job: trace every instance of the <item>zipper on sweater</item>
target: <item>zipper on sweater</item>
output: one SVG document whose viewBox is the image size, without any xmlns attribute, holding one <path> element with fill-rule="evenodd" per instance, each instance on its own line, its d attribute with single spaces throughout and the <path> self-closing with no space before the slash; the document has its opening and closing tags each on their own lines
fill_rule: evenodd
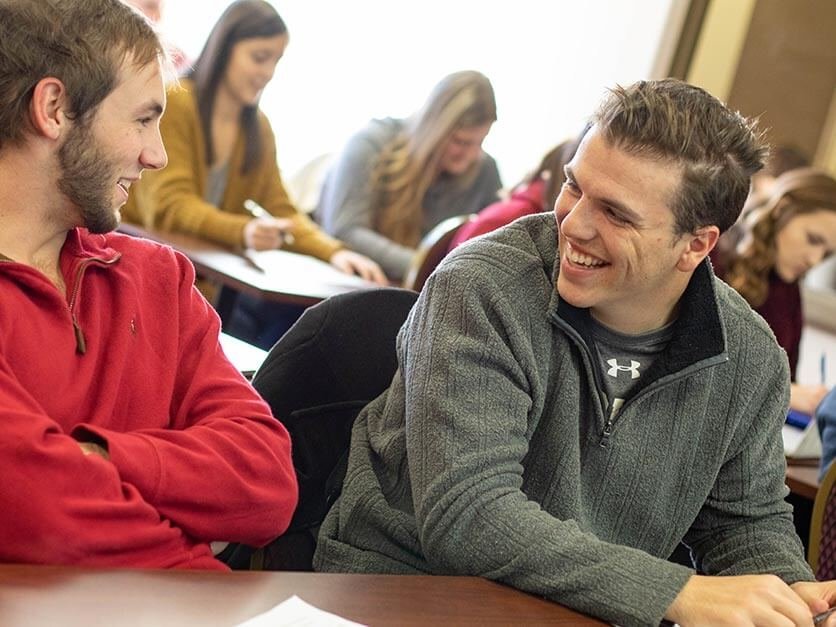
<svg viewBox="0 0 836 627">
<path fill-rule="evenodd" d="M 89 258 L 80 262 L 75 274 L 75 278 L 68 303 L 68 308 L 72 323 L 76 341 L 76 349 L 78 354 L 86 354 L 86 340 L 82 329 L 78 321 L 75 311 L 76 302 L 79 294 L 84 273 L 89 266 L 93 263 L 97 263 L 104 266 L 114 264 L 122 255 L 117 255 L 110 259 L 95 258 Z"/>
<path fill-rule="evenodd" d="M 602 448 L 607 448 L 609 444 L 609 439 L 612 433 L 613 429 L 613 419 L 610 415 L 607 419 L 599 441 L 599 446 Z"/>
<path fill-rule="evenodd" d="M 608 439 L 612 432 L 613 426 L 613 421 L 608 403 L 602 396 L 598 379 L 598 371 L 593 364 L 592 355 L 586 343 L 577 331 L 570 325 L 555 314 L 552 314 L 552 318 L 557 325 L 572 339 L 579 348 L 585 363 L 588 378 L 591 379 L 591 386 L 595 391 L 594 396 L 595 402 L 594 404 L 599 413 L 604 426 L 599 443 L 604 449 L 608 444 Z"/>
<path fill-rule="evenodd" d="M 604 426 L 600 433 L 599 444 L 600 448 L 607 448 L 614 429 L 616 418 L 622 414 L 629 406 L 639 399 L 657 390 L 718 362 L 717 358 L 708 358 L 675 372 L 664 376 L 651 383 L 637 395 L 630 398 L 613 413 L 612 408 L 608 402 L 601 399 L 600 394 L 596 393 L 597 406 L 603 418 Z M 593 360 L 590 350 L 581 336 L 574 328 L 553 313 L 553 319 L 579 347 L 590 372 L 596 391 L 600 390 L 598 375 L 598 371 L 593 364 Z"/>
</svg>

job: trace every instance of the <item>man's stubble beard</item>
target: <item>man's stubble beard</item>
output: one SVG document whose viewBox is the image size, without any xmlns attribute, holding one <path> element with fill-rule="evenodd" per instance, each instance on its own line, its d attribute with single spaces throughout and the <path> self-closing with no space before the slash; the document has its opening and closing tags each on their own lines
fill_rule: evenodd
<svg viewBox="0 0 836 627">
<path fill-rule="evenodd" d="M 58 183 L 59 189 L 79 210 L 83 226 L 93 233 L 106 233 L 114 230 L 119 225 L 119 214 L 112 205 L 114 201 L 112 192 L 117 180 L 117 175 L 108 158 L 98 145 L 94 137 L 89 123 L 82 122 L 73 127 L 60 149 L 58 153 L 60 172 Z"/>
</svg>

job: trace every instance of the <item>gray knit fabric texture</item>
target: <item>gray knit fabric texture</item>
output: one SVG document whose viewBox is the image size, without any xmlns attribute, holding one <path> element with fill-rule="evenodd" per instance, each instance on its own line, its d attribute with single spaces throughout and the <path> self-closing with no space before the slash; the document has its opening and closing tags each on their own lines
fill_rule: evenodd
<svg viewBox="0 0 836 627">
<path fill-rule="evenodd" d="M 344 490 L 322 526 L 314 567 L 321 571 L 477 575 L 508 584 L 624 626 L 656 624 L 694 570 L 664 560 L 684 537 L 701 572 L 712 574 L 774 573 L 789 582 L 813 579 L 794 529 L 786 495 L 781 429 L 789 397 L 787 360 L 767 326 L 734 291 L 714 277 L 708 261 L 697 269 L 683 298 L 676 334 L 639 392 L 625 403 L 608 438 L 602 435 L 605 422 L 585 343 L 584 312 L 561 302 L 555 290 L 556 227 L 553 214 L 530 216 L 458 248 L 432 275 L 397 340 L 399 368 L 388 391 L 363 410 L 354 427 Z"/>
</svg>

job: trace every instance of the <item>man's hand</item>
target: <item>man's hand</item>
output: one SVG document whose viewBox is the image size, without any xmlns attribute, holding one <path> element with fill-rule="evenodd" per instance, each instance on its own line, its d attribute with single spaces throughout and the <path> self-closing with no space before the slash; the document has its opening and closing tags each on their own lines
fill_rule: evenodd
<svg viewBox="0 0 836 627">
<path fill-rule="evenodd" d="M 334 253 L 329 260 L 330 264 L 346 274 L 356 274 L 368 281 L 370 281 L 382 286 L 390 285 L 387 278 L 380 267 L 373 261 L 367 257 L 346 249 L 341 249 Z"/>
<path fill-rule="evenodd" d="M 707 576 L 693 575 L 666 612 L 665 618 L 684 627 L 699 626 L 712 626 L 785 625 L 812 626 L 812 615 L 828 608 L 825 593 L 817 589 L 802 587 L 800 594 L 776 576 L 771 575 L 719 576 Z M 825 584 L 803 584 L 803 586 L 813 586 Z M 830 591 L 836 590 L 836 583 Z"/>
<path fill-rule="evenodd" d="M 810 385 L 792 384 L 791 388 L 790 405 L 791 409 L 804 413 L 808 415 L 813 415 L 816 409 L 828 392 L 828 388 L 822 385 Z"/>
<path fill-rule="evenodd" d="M 257 251 L 279 249 L 292 236 L 293 226 L 293 221 L 289 219 L 281 219 L 269 217 L 257 218 L 250 221 L 245 225 L 243 234 L 245 247 L 253 249 Z"/>
<path fill-rule="evenodd" d="M 814 615 L 825 611 L 836 604 L 836 581 L 827 581 L 825 582 L 797 582 L 791 585 L 792 590 L 807 603 Z M 826 621 L 818 623 L 818 627 L 836 627 L 836 612 L 828 617 Z"/>
<path fill-rule="evenodd" d="M 82 451 L 85 455 L 97 455 L 105 459 L 105 460 L 109 460 L 109 454 L 107 450 L 98 444 L 90 442 L 78 442 L 79 445 Z"/>
</svg>

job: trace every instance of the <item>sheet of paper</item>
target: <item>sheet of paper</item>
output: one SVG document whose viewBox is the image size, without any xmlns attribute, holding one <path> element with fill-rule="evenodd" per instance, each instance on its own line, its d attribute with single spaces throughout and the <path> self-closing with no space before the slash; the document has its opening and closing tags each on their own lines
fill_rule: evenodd
<svg viewBox="0 0 836 627">
<path fill-rule="evenodd" d="M 346 620 L 336 615 L 317 608 L 294 595 L 269 610 L 238 625 L 240 627 L 363 627 L 361 624 Z"/>
<path fill-rule="evenodd" d="M 297 281 L 301 284 L 320 284 L 328 286 L 363 288 L 375 287 L 373 284 L 357 276 L 349 275 L 341 272 L 329 264 L 309 256 L 278 250 L 259 251 L 248 251 L 251 260 L 269 275 L 282 277 L 283 284 Z"/>
</svg>

